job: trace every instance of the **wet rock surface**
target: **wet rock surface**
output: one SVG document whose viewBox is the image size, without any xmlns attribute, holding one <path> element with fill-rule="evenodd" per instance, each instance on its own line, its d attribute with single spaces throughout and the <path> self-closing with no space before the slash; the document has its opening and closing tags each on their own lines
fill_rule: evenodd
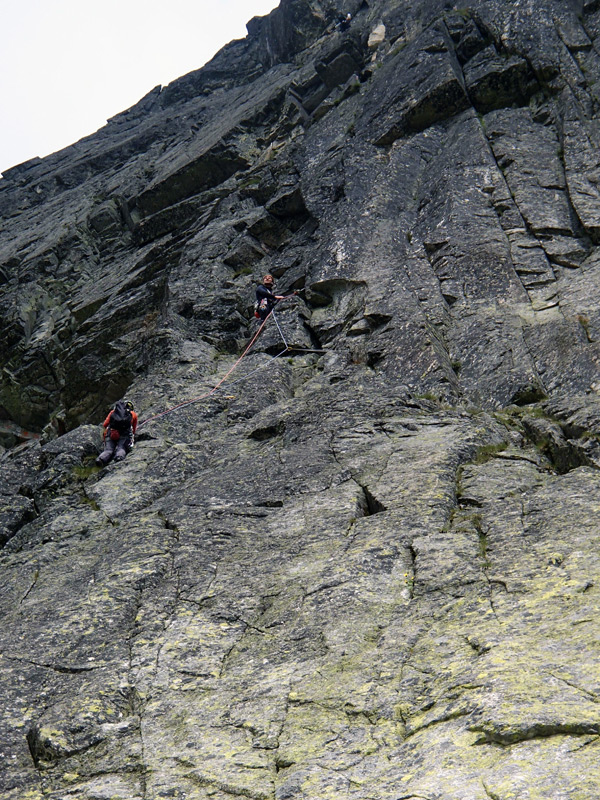
<svg viewBox="0 0 600 800">
<path fill-rule="evenodd" d="M 441 2 L 329 3 L 283 0 L 276 12 L 248 23 L 248 38 L 226 46 L 207 66 L 149 94 L 95 134 L 60 152 L 7 170 L 0 182 L 0 423 L 0 652 L 2 679 L 0 795 L 8 800 L 226 800 L 232 796 L 263 799 L 588 800 L 600 785 L 598 657 L 600 494 L 598 98 L 600 14 L 596 3 L 475 1 L 459 10 Z M 124 394 L 134 401 L 142 422 L 134 449 L 124 461 L 99 470 L 94 463 L 109 405 Z M 269 271 L 286 299 L 261 331 L 253 315 L 254 286 Z M 335 22 L 341 12 L 354 14 L 346 31 Z"/>
</svg>

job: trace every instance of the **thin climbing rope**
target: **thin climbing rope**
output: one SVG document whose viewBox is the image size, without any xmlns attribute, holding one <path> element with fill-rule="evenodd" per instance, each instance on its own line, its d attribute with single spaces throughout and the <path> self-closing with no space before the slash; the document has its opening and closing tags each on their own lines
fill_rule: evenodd
<svg viewBox="0 0 600 800">
<path fill-rule="evenodd" d="M 272 309 L 265 318 L 243 353 L 232 366 L 211 390 L 202 395 L 176 405 L 158 414 L 153 415 L 138 423 L 138 429 L 150 422 L 163 417 L 175 411 L 210 397 L 217 392 L 246 356 L 256 341 L 271 316 L 275 319 L 280 335 L 285 346 L 283 350 L 274 356 L 258 368 L 229 384 L 234 385 L 246 379 L 259 370 L 269 365 L 272 361 L 281 356 L 290 349 Z M 288 295 L 282 299 L 287 299 L 294 295 Z"/>
<path fill-rule="evenodd" d="M 271 314 L 277 326 L 278 330 L 283 342 L 286 347 L 286 349 L 288 348 L 288 344 L 280 326 L 276 315 L 274 309 L 272 309 Z"/>
</svg>

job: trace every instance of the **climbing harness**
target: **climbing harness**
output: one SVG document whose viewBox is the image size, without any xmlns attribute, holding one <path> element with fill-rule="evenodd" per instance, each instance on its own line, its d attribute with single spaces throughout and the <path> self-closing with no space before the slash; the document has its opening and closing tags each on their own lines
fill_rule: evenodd
<svg viewBox="0 0 600 800">
<path fill-rule="evenodd" d="M 255 373 L 268 366 L 271 362 L 289 352 L 324 353 L 325 350 L 290 347 L 287 342 L 273 309 L 272 309 L 262 322 L 257 331 L 241 355 L 233 365 L 211 390 L 204 394 L 178 404 L 160 413 L 153 415 L 138 423 L 138 429 L 150 422 L 163 417 L 175 411 L 210 397 L 215 394 L 248 354 L 260 335 L 271 316 L 274 320 L 284 345 L 282 350 L 275 355 L 270 357 L 268 361 L 245 375 L 233 381 L 228 382 L 229 387 L 246 380 Z M 285 296 L 284 300 L 294 296 L 293 294 Z"/>
</svg>

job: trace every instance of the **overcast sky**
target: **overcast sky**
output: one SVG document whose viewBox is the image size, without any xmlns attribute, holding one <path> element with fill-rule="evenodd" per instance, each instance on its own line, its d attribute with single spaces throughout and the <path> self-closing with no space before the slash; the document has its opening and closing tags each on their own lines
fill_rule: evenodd
<svg viewBox="0 0 600 800">
<path fill-rule="evenodd" d="M 158 84 L 165 86 L 175 79 L 202 66 L 227 42 L 246 36 L 245 23 L 254 16 L 267 14 L 280 3 L 276 0 L 138 0 L 0 0 L 0 29 L 3 35 L 0 50 L 0 171 L 37 156 L 42 157 L 69 145 L 102 127 L 107 119 L 133 105 Z"/>
</svg>

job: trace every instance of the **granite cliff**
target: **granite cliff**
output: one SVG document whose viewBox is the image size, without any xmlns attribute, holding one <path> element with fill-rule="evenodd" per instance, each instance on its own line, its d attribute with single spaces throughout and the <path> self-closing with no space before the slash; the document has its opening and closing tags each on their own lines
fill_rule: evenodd
<svg viewBox="0 0 600 800">
<path fill-rule="evenodd" d="M 149 94 L 93 135 L 53 155 L 11 168 L 0 181 L 0 423 L 1 795 L 4 800 L 289 800 L 593 800 L 600 785 L 600 645 L 597 629 L 600 571 L 600 3 L 596 0 L 471 0 L 463 5 L 439 0 L 284 0 L 269 16 L 249 21 L 247 38 L 227 45 L 207 66 Z M 112 402 L 126 394 L 146 421 L 127 460 L 98 470 L 99 426 Z M 256 280 L 272 272 L 282 293 L 299 292 L 268 323 L 255 345 L 215 393 L 256 331 L 252 310 Z M 347 31 L 335 25 L 339 13 L 354 14 Z"/>
</svg>

